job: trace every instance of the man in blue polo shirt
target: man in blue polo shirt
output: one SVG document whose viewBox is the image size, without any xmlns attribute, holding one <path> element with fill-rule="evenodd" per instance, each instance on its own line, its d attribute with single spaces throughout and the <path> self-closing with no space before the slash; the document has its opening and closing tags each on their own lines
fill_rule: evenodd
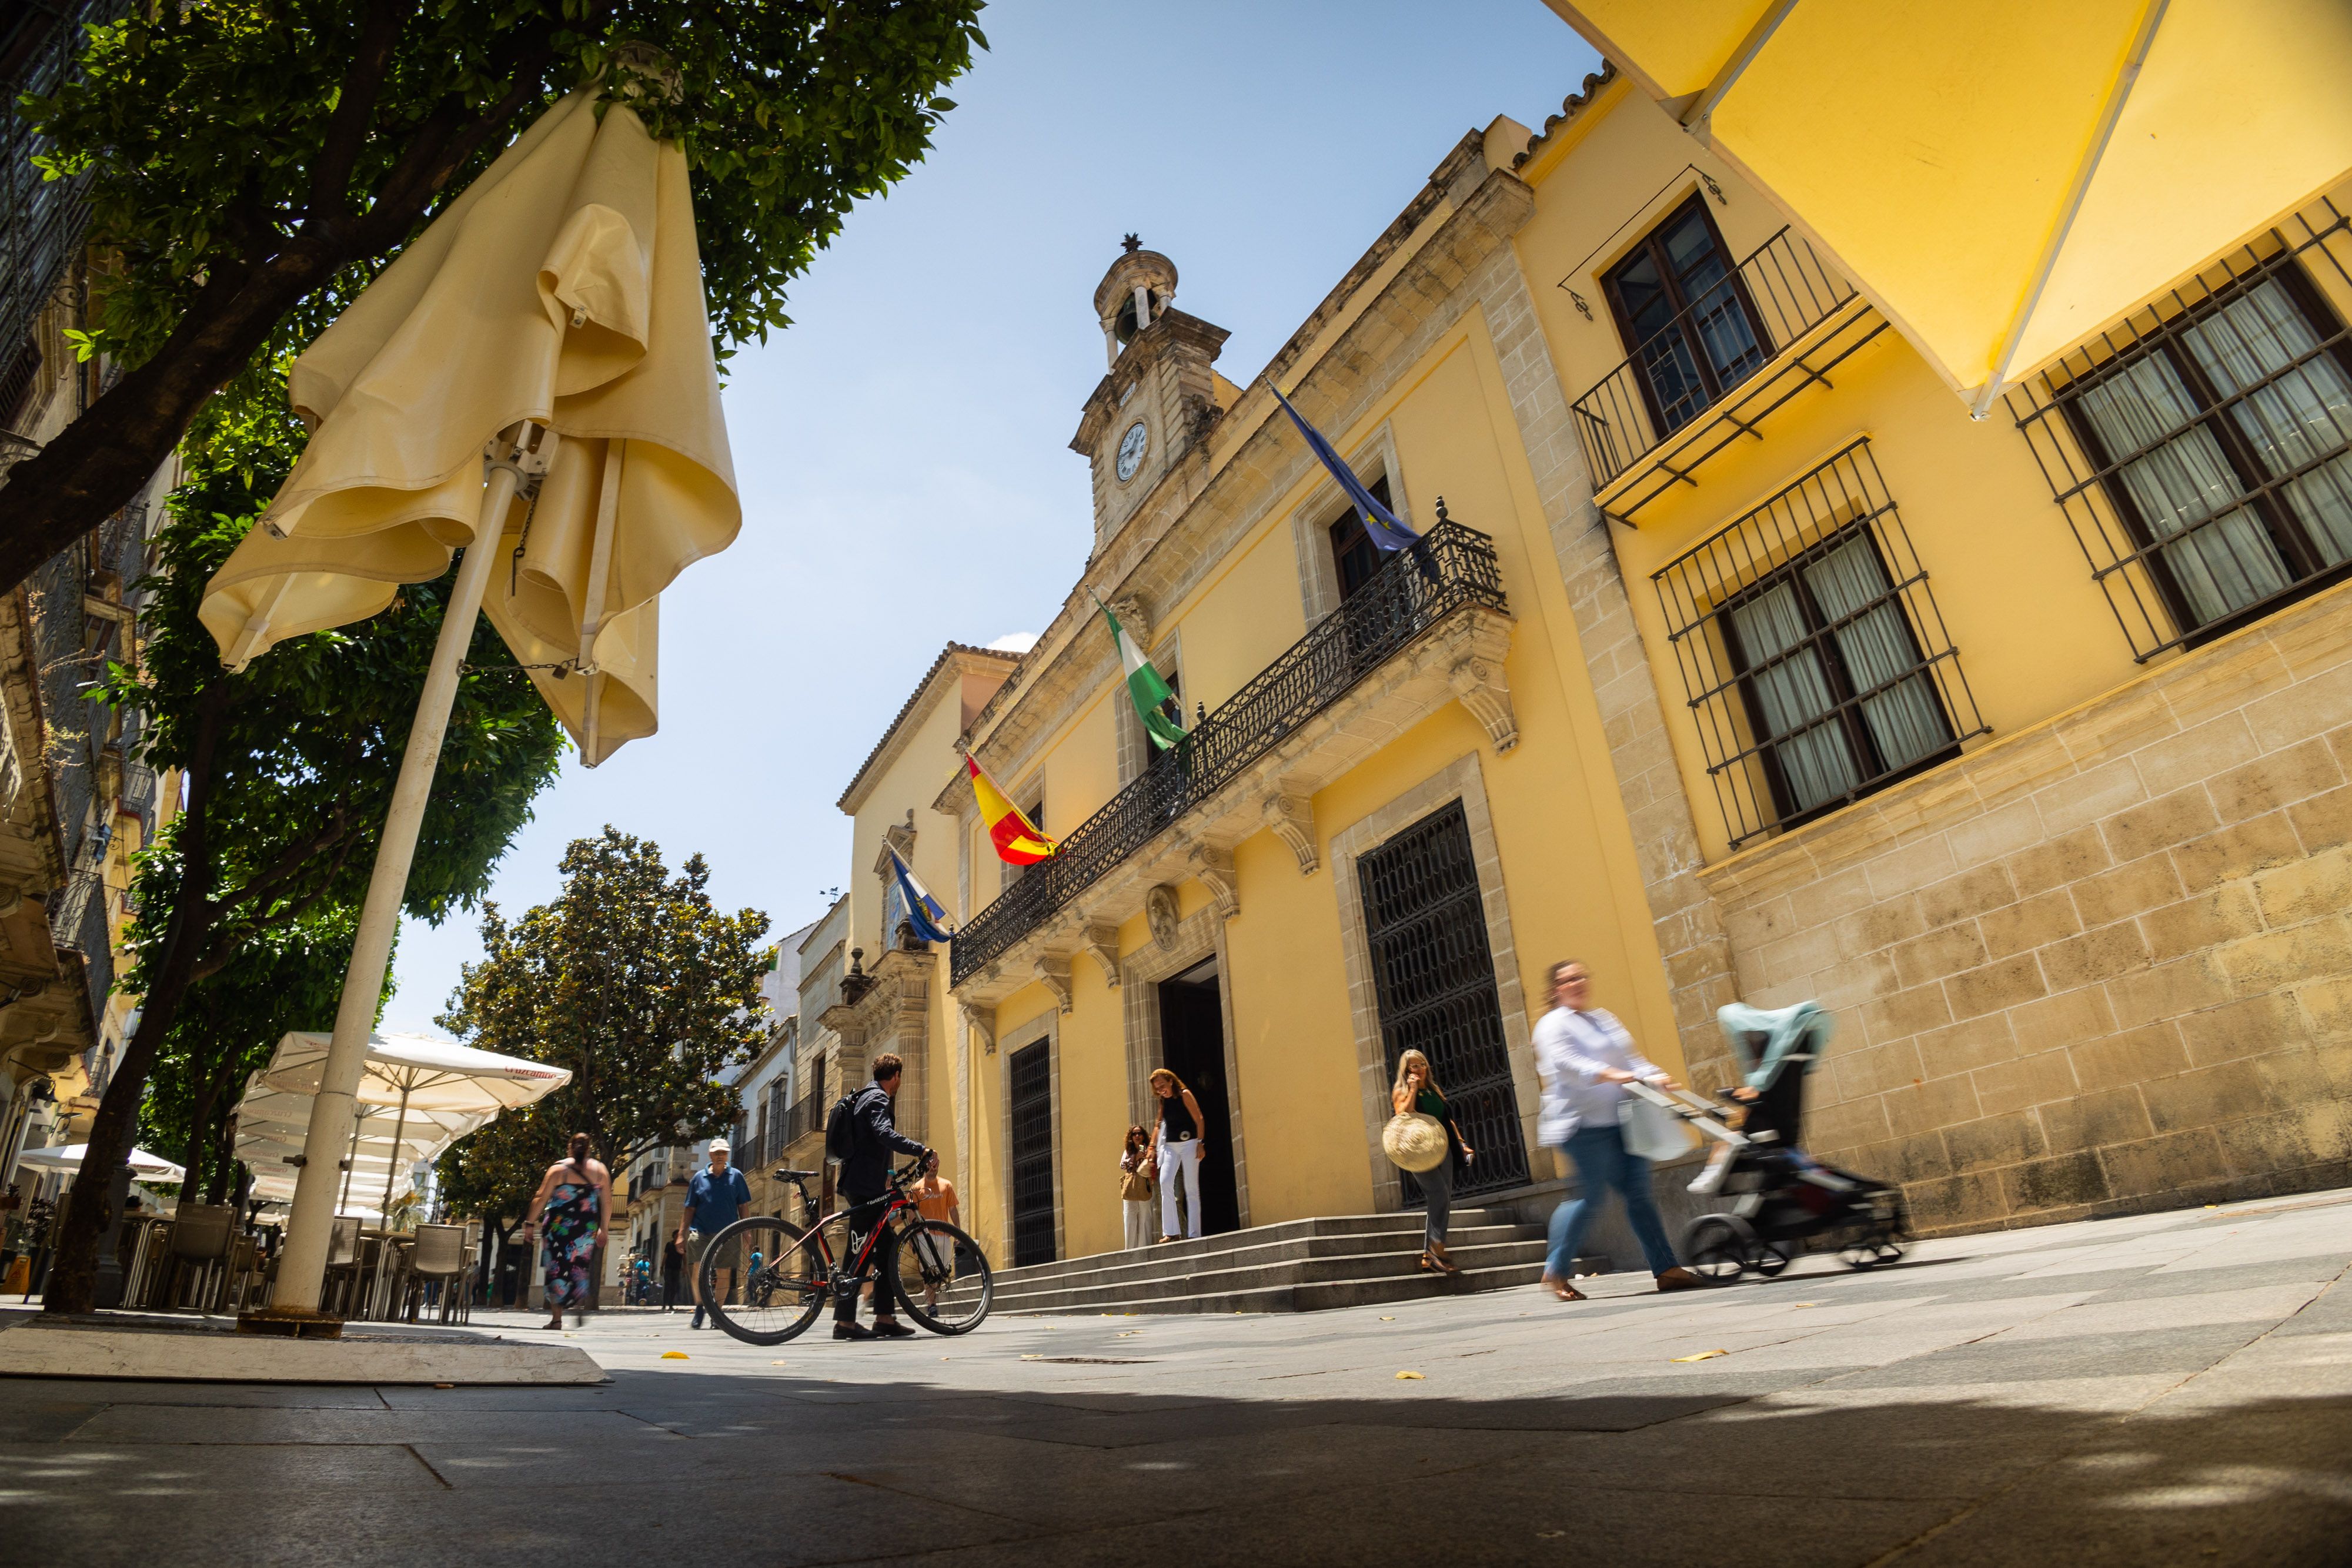
<svg viewBox="0 0 2352 1568">
<path fill-rule="evenodd" d="M 689 1327 L 703 1328 L 705 1312 L 700 1283 L 703 1260 L 710 1238 L 735 1220 L 752 1197 L 743 1174 L 730 1166 L 731 1148 L 725 1138 L 715 1138 L 708 1145 L 709 1167 L 690 1180 L 677 1237 L 685 1250 L 688 1275 L 696 1305 Z M 715 1262 L 713 1283 L 718 1298 L 723 1304 L 731 1290 L 738 1244 L 730 1239 Z"/>
</svg>

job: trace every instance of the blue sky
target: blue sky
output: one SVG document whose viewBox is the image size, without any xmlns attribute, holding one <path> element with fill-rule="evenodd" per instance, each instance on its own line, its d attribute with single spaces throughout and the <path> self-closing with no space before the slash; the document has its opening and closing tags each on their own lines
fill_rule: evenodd
<svg viewBox="0 0 2352 1568">
<path fill-rule="evenodd" d="M 699 850 L 723 905 L 765 910 L 778 934 L 814 919 L 847 874 L 848 822 L 834 801 L 941 644 L 1042 630 L 1082 567 L 1091 533 L 1087 462 L 1066 449 L 1082 403 L 1105 368 L 1090 295 L 1129 230 L 1178 264 L 1180 308 L 1231 330 L 1219 368 L 1244 385 L 1408 201 L 1459 136 L 1502 112 L 1536 128 L 1600 61 L 1539 0 L 1189 0 L 1175 5 L 1112 0 L 1000 0 L 982 18 L 992 47 L 949 94 L 957 101 L 928 161 L 885 199 L 866 204 L 792 294 L 796 326 L 735 359 L 725 401 L 746 520 L 730 551 L 690 569 L 663 600 L 661 730 L 591 773 L 569 762 L 499 868 L 493 896 L 511 913 L 553 895 L 563 844 L 609 823 L 659 842 L 673 866 Z M 403 931 L 387 1027 L 426 1030 L 479 945 L 476 920 L 461 914 L 436 930 L 411 921 Z"/>
</svg>

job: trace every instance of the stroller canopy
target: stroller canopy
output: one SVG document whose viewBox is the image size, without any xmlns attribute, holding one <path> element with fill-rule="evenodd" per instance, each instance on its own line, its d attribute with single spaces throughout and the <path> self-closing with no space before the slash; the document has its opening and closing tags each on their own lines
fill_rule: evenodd
<svg viewBox="0 0 2352 1568">
<path fill-rule="evenodd" d="M 1810 999 L 1781 1009 L 1763 1009 L 1735 1002 L 1718 1009 L 1718 1022 L 1744 1071 L 1746 1085 L 1760 1092 L 1770 1089 L 1785 1069 L 1793 1065 L 1801 1074 L 1811 1072 L 1835 1028 L 1832 1015 Z"/>
</svg>

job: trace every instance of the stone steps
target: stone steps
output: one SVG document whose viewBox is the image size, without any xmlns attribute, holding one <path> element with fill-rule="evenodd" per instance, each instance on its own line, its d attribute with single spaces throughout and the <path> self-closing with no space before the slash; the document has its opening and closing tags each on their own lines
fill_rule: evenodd
<svg viewBox="0 0 2352 1568">
<path fill-rule="evenodd" d="M 1447 1277 L 1419 1270 L 1423 1220 L 1417 1213 L 1329 1217 L 1291 1221 L 1214 1237 L 1000 1271 L 995 1275 L 993 1312 L 1031 1314 L 1178 1313 L 1300 1312 L 1388 1302 L 1530 1284 L 1539 1278 L 1545 1248 L 1541 1228 L 1517 1223 L 1507 1216 L 1472 1209 L 1456 1212 L 1448 1249 L 1464 1272 Z"/>
</svg>

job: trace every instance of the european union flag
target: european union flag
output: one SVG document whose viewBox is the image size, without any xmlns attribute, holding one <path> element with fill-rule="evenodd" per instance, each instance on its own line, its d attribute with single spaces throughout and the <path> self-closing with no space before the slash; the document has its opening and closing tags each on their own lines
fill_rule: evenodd
<svg viewBox="0 0 2352 1568">
<path fill-rule="evenodd" d="M 895 873 L 907 904 L 907 918 L 918 935 L 927 942 L 949 942 L 951 936 L 946 928 L 947 912 L 919 879 L 894 847 L 886 846 L 892 861 Z"/>
<path fill-rule="evenodd" d="M 1325 438 L 1299 414 L 1269 379 L 1268 386 L 1306 441 L 1357 508 L 1373 544 L 1382 551 L 1395 551 L 1422 542 L 1420 536 L 1379 502 Z"/>
</svg>

